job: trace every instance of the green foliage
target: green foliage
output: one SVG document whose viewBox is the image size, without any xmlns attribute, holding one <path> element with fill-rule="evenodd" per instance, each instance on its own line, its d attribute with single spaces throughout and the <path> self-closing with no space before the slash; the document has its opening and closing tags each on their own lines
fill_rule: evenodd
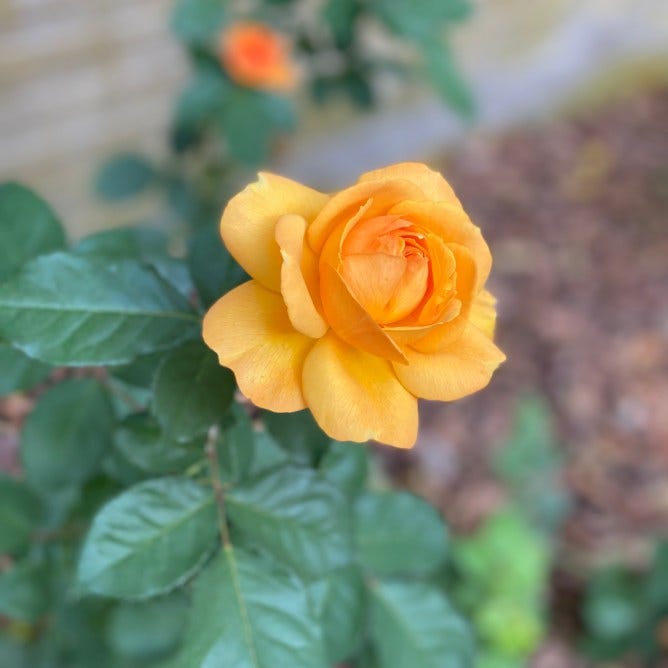
<svg viewBox="0 0 668 668">
<path fill-rule="evenodd" d="M 245 550 L 228 546 L 219 553 L 196 582 L 193 591 L 192 622 L 182 652 L 171 665 L 175 668 L 189 666 L 207 668 L 217 666 L 234 666 L 240 668 L 326 668 L 320 630 L 310 606 L 306 588 L 302 583 Z"/>
<path fill-rule="evenodd" d="M 43 515 L 43 510 L 41 502 L 37 495 L 23 482 L 0 473 L 0 552 L 12 555 L 18 555 L 24 553 L 29 546 L 31 533 L 39 524 Z"/>
<path fill-rule="evenodd" d="M 71 379 L 56 385 L 43 394 L 28 418 L 22 433 L 20 446 L 21 458 L 26 476 L 34 488 L 45 491 L 80 484 L 92 476 L 99 468 L 103 455 L 111 449 L 115 418 L 111 402 L 105 390 L 95 379 Z"/>
<path fill-rule="evenodd" d="M 24 263 L 36 257 L 62 249 L 65 245 L 65 237 L 61 224 L 49 206 L 33 192 L 21 185 L 14 183 L 0 184 L 0 246 L 0 284 L 18 271 Z"/>
<path fill-rule="evenodd" d="M 208 307 L 228 291 L 245 281 L 248 277 L 245 272 L 233 259 L 221 241 L 217 226 L 208 226 L 200 229 L 192 236 L 189 247 L 188 264 L 195 284 L 198 290 L 204 306 Z"/>
<path fill-rule="evenodd" d="M 143 662 L 150 662 L 170 655 L 179 648 L 188 619 L 188 598 L 180 590 L 168 596 L 137 603 L 123 602 L 113 609 L 106 626 L 106 639 L 110 647 L 120 656 L 128 660 Z"/>
<path fill-rule="evenodd" d="M 441 668 L 462 668 L 472 665 L 473 657 L 470 630 L 440 591 L 424 582 L 385 581 L 371 584 L 371 633 L 377 647 L 380 668 L 430 668 L 435 665 Z"/>
<path fill-rule="evenodd" d="M 456 601 L 471 615 L 482 645 L 490 656 L 519 661 L 526 658 L 534 651 L 544 634 L 543 610 L 546 583 L 550 567 L 550 553 L 545 539 L 535 531 L 523 514 L 516 509 L 508 507 L 491 516 L 473 536 L 456 540 L 451 551 L 457 578 L 454 592 Z"/>
<path fill-rule="evenodd" d="M 103 258 L 89 258 L 67 253 L 57 253 L 36 259 L 24 266 L 20 272 L 0 287 L 0 334 L 30 356 L 52 364 L 69 365 L 123 364 L 140 355 L 171 347 L 176 343 L 195 336 L 197 319 L 186 299 L 151 270 L 138 261 L 130 259 L 110 263 Z"/>
<path fill-rule="evenodd" d="M 201 342 L 191 342 L 169 354 L 158 368 L 154 381 L 152 410 L 164 432 L 177 441 L 187 441 L 205 433 L 210 425 L 216 422 L 217 418 L 224 413 L 232 401 L 235 384 L 232 372 L 220 365 L 215 354 Z"/>
<path fill-rule="evenodd" d="M 0 396 L 30 388 L 42 381 L 49 375 L 51 368 L 47 365 L 35 360 L 31 359 L 19 350 L 6 343 L 0 342 L 0 368 L 2 372 L 0 376 Z"/>
<path fill-rule="evenodd" d="M 225 2 L 221 0 L 178 0 L 172 13 L 171 25 L 173 32 L 186 43 L 194 46 L 207 45 L 214 40 L 223 23 L 225 16 Z"/>
<path fill-rule="evenodd" d="M 44 613 L 48 606 L 47 584 L 43 570 L 38 564 L 27 562 L 15 564 L 0 574 L 0 615 L 4 615 L 23 622 L 35 622 Z"/>
<path fill-rule="evenodd" d="M 374 0 L 372 4 L 374 10 L 383 21 L 395 32 L 409 39 L 420 41 L 432 37 L 441 30 L 444 23 L 452 21 L 459 21 L 467 17 L 471 10 L 471 6 L 468 0 Z"/>
<path fill-rule="evenodd" d="M 457 67 L 451 52 L 443 40 L 435 39 L 428 39 L 421 43 L 421 51 L 425 75 L 438 94 L 457 112 L 464 118 L 473 118 L 475 111 L 475 103 L 471 92 Z"/>
<path fill-rule="evenodd" d="M 227 497 L 227 511 L 234 526 L 250 543 L 263 547 L 278 560 L 306 578 L 312 578 L 322 573 L 346 565 L 351 559 L 351 533 L 344 498 L 336 488 L 314 472 L 288 466 L 253 478 L 231 490 Z"/>
<path fill-rule="evenodd" d="M 117 425 L 114 437 L 114 446 L 130 464 L 148 475 L 164 475 L 182 470 L 200 458 L 202 438 L 187 442 L 178 442 L 171 433 L 162 430 L 154 418 L 146 413 L 135 413 L 127 417 Z"/>
<path fill-rule="evenodd" d="M 152 165 L 140 155 L 134 154 L 124 154 L 110 157 L 100 168 L 96 176 L 94 186 L 96 194 L 100 197 L 111 202 L 126 200 L 141 194 L 158 179 L 158 175 Z"/>
<path fill-rule="evenodd" d="M 311 413 L 307 410 L 291 413 L 273 413 L 268 411 L 264 412 L 264 422 L 269 432 L 282 446 L 290 451 L 297 461 L 311 465 L 317 463 L 326 451 L 329 443 L 328 437 L 320 430 Z"/>
<path fill-rule="evenodd" d="M 367 492 L 358 498 L 355 508 L 356 514 L 356 537 L 361 563 L 372 572 L 383 575 L 428 575 L 436 573 L 444 564 L 447 553 L 447 536 L 445 527 L 436 510 L 419 498 L 404 492 L 387 492 L 377 493 Z"/>
<path fill-rule="evenodd" d="M 598 661 L 613 661 L 629 659 L 640 660 L 646 665 L 655 665 L 665 653 L 665 642 L 662 629 L 668 612 L 668 544 L 659 543 L 656 547 L 654 558 L 648 570 L 643 573 L 618 565 L 606 567 L 594 574 L 587 587 L 583 609 L 585 631 L 582 646 L 587 656 Z"/>
<path fill-rule="evenodd" d="M 506 484 L 519 505 L 537 527 L 548 531 L 554 531 L 559 525 L 570 509 L 570 499 L 560 482 L 560 473 L 564 462 L 553 430 L 551 416 L 547 404 L 537 396 L 526 396 L 520 400 L 517 406 L 513 432 L 495 457 L 494 464 L 497 473 Z"/>
<path fill-rule="evenodd" d="M 215 545 L 216 527 L 213 497 L 208 490 L 187 478 L 174 477 L 148 481 L 131 488 L 103 507 L 96 517 L 84 544 L 77 572 L 77 585 L 80 593 L 92 593 L 128 599 L 141 599 L 171 591 L 200 569 Z"/>
</svg>

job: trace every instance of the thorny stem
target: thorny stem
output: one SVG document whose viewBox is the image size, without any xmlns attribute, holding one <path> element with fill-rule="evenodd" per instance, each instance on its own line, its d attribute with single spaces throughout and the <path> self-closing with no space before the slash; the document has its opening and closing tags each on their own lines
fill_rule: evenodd
<svg viewBox="0 0 668 668">
<path fill-rule="evenodd" d="M 209 429 L 205 446 L 205 452 L 209 461 L 213 490 L 217 508 L 218 516 L 219 530 L 224 548 L 230 547 L 231 543 L 226 519 L 225 506 L 224 489 L 220 479 L 219 470 L 219 463 L 216 445 L 219 433 L 219 429 L 217 425 L 212 425 Z"/>
</svg>

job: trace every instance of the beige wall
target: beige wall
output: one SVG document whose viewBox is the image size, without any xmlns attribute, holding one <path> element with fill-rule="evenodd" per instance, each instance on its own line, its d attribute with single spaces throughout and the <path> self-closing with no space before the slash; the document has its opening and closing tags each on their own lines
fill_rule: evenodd
<svg viewBox="0 0 668 668">
<path fill-rule="evenodd" d="M 90 195 L 90 179 L 95 166 L 113 150 L 138 148 L 155 153 L 160 152 L 174 94 L 185 77 L 186 65 L 178 46 L 168 35 L 168 16 L 173 0 L 0 0 L 0 180 L 11 178 L 24 181 L 38 190 L 65 216 L 68 227 L 73 230 L 96 228 L 127 215 L 114 208 L 101 208 Z"/>
</svg>

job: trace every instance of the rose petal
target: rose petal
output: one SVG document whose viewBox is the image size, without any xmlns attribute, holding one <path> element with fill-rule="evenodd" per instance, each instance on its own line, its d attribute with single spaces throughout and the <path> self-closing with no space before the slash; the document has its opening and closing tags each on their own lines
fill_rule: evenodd
<svg viewBox="0 0 668 668">
<path fill-rule="evenodd" d="M 290 412 L 304 408 L 305 404 L 301 389 L 301 376 L 303 363 L 313 344 L 313 340 L 294 330 L 281 296 L 268 290 L 255 281 L 251 280 L 235 288 L 216 302 L 206 314 L 203 324 L 203 338 L 207 345 L 217 353 L 221 364 L 230 368 L 234 372 L 241 392 L 257 406 L 280 412 Z"/>
<path fill-rule="evenodd" d="M 362 442 L 373 439 L 401 448 L 411 448 L 416 439 L 418 426 L 417 400 L 399 382 L 388 362 L 348 345 L 331 332 L 317 342 L 305 360 L 303 372 L 303 388 L 306 401 L 316 420 L 323 430 L 334 439 Z"/>
<path fill-rule="evenodd" d="M 473 224 L 468 216 L 460 206 L 440 202 L 422 201 L 403 201 L 393 207 L 388 213 L 398 215 L 403 218 L 432 231 L 443 239 L 446 244 L 455 243 L 460 244 L 468 248 L 474 257 L 477 269 L 476 291 L 480 291 L 484 285 L 491 269 L 492 259 L 490 251 L 479 228 Z"/>
<path fill-rule="evenodd" d="M 449 202 L 460 206 L 459 201 L 451 187 L 441 174 L 430 169 L 422 163 L 404 162 L 365 173 L 359 178 L 358 182 L 376 181 L 390 179 L 402 179 L 412 182 L 422 190 L 426 199 Z"/>
<path fill-rule="evenodd" d="M 290 320 L 295 329 L 310 337 L 321 338 L 329 327 L 315 306 L 313 297 L 319 298 L 317 270 L 317 258 L 304 242 L 306 221 L 300 216 L 290 214 L 279 218 L 276 226 L 275 235 L 283 261 L 281 269 L 281 292 L 288 310 Z"/>
<path fill-rule="evenodd" d="M 222 216 L 220 224 L 221 235 L 229 251 L 244 269 L 255 279 L 271 290 L 280 291 L 281 256 L 275 240 L 275 226 L 281 216 L 287 214 L 297 214 L 305 218 L 307 222 L 312 220 L 328 201 L 329 196 L 311 189 L 293 181 L 270 173 L 260 173 L 256 182 L 250 185 L 230 200 Z"/>
<path fill-rule="evenodd" d="M 491 340 L 494 334 L 496 319 L 496 299 L 488 290 L 484 290 L 475 297 L 472 303 L 469 315 L 469 321 L 488 336 Z"/>
<path fill-rule="evenodd" d="M 397 179 L 383 182 L 369 182 L 356 184 L 332 196 L 310 225 L 307 234 L 308 243 L 315 252 L 319 253 L 332 232 L 339 226 L 349 221 L 360 209 L 363 205 L 367 205 L 367 209 L 364 214 L 364 219 L 370 219 L 387 213 L 390 208 L 402 201 L 408 199 L 421 199 L 425 196 L 415 184 L 405 180 Z"/>
<path fill-rule="evenodd" d="M 405 350 L 409 365 L 393 365 L 397 376 L 405 388 L 417 397 L 431 400 L 448 401 L 459 399 L 483 388 L 488 384 L 495 369 L 505 360 L 505 356 L 487 336 L 473 325 L 468 325 L 459 339 L 448 348 L 437 353 L 425 354 L 410 350 Z"/>
<path fill-rule="evenodd" d="M 325 262 L 320 262 L 321 295 L 323 307 L 328 323 L 341 338 L 354 346 L 377 356 L 400 363 L 405 363 L 405 358 L 402 352 L 359 303 L 352 294 L 341 276 L 332 266 Z"/>
</svg>

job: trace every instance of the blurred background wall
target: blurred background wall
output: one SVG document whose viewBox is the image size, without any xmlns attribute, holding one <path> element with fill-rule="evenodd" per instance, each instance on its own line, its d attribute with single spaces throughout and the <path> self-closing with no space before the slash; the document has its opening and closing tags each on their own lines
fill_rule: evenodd
<svg viewBox="0 0 668 668">
<path fill-rule="evenodd" d="M 128 211 L 119 206 L 105 207 L 94 200 L 90 192 L 91 173 L 105 156 L 122 149 L 140 149 L 158 157 L 161 153 L 173 99 L 185 79 L 187 64 L 167 26 L 173 0 L 0 0 L 0 180 L 18 179 L 35 188 L 56 206 L 74 234 L 142 216 L 141 204 Z M 668 71 L 668 2 L 663 0 L 478 0 L 475 15 L 453 35 L 455 51 L 478 101 L 478 128 L 495 128 L 538 117 L 575 100 L 586 101 L 665 78 Z M 288 153 L 281 156 L 278 168 L 324 189 L 349 181 L 350 174 L 386 162 L 412 158 L 422 159 L 471 130 L 424 90 L 412 88 L 393 98 L 377 115 L 355 118 L 348 107 L 311 111 Z"/>
</svg>

